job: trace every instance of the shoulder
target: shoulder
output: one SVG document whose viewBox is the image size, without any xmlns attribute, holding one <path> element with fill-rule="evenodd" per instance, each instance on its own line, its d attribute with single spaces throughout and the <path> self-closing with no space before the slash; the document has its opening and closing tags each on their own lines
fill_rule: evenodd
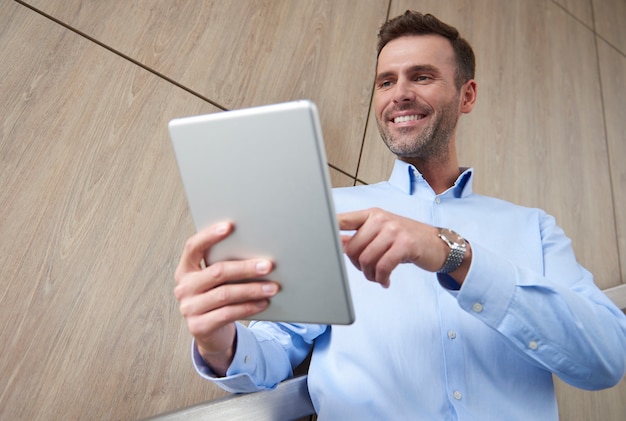
<svg viewBox="0 0 626 421">
<path fill-rule="evenodd" d="M 546 217 L 551 217 L 543 209 L 514 203 L 500 198 L 473 193 L 465 199 L 478 205 L 488 211 L 503 211 L 535 216 L 540 219 Z"/>
<path fill-rule="evenodd" d="M 351 187 L 347 187 L 335 188 L 332 190 L 335 206 L 337 212 L 347 212 L 353 210 L 361 209 L 369 207 L 380 207 L 387 199 L 390 195 L 394 194 L 394 189 L 387 181 L 370 185 L 362 185 Z"/>
<path fill-rule="evenodd" d="M 527 232 L 531 231 L 536 233 L 539 238 L 544 238 L 554 234 L 563 235 L 562 229 L 558 226 L 555 218 L 544 210 L 540 208 L 521 205 L 495 197 L 473 194 L 460 202 L 466 201 L 466 206 L 460 204 L 471 219 L 479 221 L 481 226 L 499 227 L 499 229 L 513 230 L 521 229 Z"/>
</svg>

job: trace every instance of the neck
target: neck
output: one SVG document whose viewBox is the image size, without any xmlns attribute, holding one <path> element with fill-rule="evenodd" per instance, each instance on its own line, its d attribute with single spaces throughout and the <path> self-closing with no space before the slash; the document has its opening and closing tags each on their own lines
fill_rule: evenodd
<svg viewBox="0 0 626 421">
<path fill-rule="evenodd" d="M 446 156 L 441 157 L 424 159 L 420 158 L 399 158 L 404 161 L 414 165 L 431 187 L 436 194 L 440 194 L 444 192 L 454 185 L 460 173 L 458 161 L 453 141 L 451 141 Z"/>
</svg>

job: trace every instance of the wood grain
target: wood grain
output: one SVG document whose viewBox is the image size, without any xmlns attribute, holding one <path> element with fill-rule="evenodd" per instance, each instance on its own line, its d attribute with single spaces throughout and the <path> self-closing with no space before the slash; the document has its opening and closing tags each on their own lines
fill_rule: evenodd
<svg viewBox="0 0 626 421">
<path fill-rule="evenodd" d="M 626 119 L 624 119 L 624 110 L 626 110 L 625 86 L 626 72 L 626 55 L 617 50 L 602 39 L 598 37 L 599 66 L 601 74 L 603 102 L 610 164 L 609 168 L 613 187 L 612 196 L 615 212 L 615 228 L 617 236 L 620 258 L 621 276 L 624 284 L 626 282 L 626 187 L 626 168 L 623 161 L 626 156 Z"/>
<path fill-rule="evenodd" d="M 554 0 L 555 3 L 558 4 L 578 19 L 588 27 L 593 29 L 593 12 L 592 7 L 591 0 Z"/>
<path fill-rule="evenodd" d="M 147 66 L 173 79 L 228 109 L 306 98 L 317 102 L 325 136 L 329 162 L 354 176 L 358 163 L 358 155 L 352 152 L 361 148 L 371 91 L 371 81 L 375 63 L 375 29 L 384 22 L 387 4 L 378 0 L 317 0 L 195 1 L 156 0 L 148 2 L 88 2 L 81 0 L 29 0 L 28 3 Z"/>
<path fill-rule="evenodd" d="M 626 25 L 623 24 L 626 22 L 626 2 L 618 0 L 591 0 L 593 8 L 595 29 L 598 35 L 615 48 L 623 55 L 626 55 Z"/>
<path fill-rule="evenodd" d="M 192 230 L 166 129 L 167 120 L 176 116 L 217 111 L 214 107 L 115 56 L 14 3 L 3 1 L 0 7 L 0 60 L 13 66 L 3 66 L 0 94 L 11 107 L 3 109 L 0 139 L 0 234 L 2 249 L 0 256 L 0 307 L 2 359 L 0 363 L 0 419 L 135 419 L 225 394 L 196 377 L 189 360 L 189 339 L 172 294 L 174 269 L 184 240 Z"/>
<path fill-rule="evenodd" d="M 354 179 L 332 168 L 329 169 L 332 187 L 348 187 L 354 185 Z"/>
<path fill-rule="evenodd" d="M 582 421 L 600 421 L 604 420 L 611 421 L 617 421 L 622 420 L 626 411 L 626 383 L 623 379 L 616 387 L 600 391 L 586 391 L 572 387 L 558 379 L 555 379 L 555 383 L 559 405 L 559 417 L 561 421 L 567 421 L 571 420 Z"/>
</svg>

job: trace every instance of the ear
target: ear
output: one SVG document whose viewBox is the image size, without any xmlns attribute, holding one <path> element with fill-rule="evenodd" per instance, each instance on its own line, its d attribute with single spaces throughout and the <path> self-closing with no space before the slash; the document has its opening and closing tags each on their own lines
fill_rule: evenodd
<svg viewBox="0 0 626 421">
<path fill-rule="evenodd" d="M 477 83 L 473 79 L 466 82 L 461 88 L 460 99 L 461 99 L 460 110 L 463 113 L 470 113 L 475 105 L 477 93 Z"/>
</svg>

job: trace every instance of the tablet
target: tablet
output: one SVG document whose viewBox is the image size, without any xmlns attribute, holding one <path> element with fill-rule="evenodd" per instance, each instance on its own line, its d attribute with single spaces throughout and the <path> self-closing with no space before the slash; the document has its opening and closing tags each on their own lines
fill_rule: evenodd
<svg viewBox="0 0 626 421">
<path fill-rule="evenodd" d="M 281 288 L 266 310 L 252 317 L 257 320 L 303 323 L 352 324 L 354 316 L 337 221 L 333 203 L 321 128 L 316 106 L 310 100 L 297 101 L 172 120 L 169 124 L 169 131 L 196 231 L 219 221 L 232 220 L 236 227 L 231 235 L 212 249 L 206 259 L 208 264 L 217 261 L 268 257 L 274 262 L 275 270 L 266 278 L 280 283 Z"/>
</svg>

